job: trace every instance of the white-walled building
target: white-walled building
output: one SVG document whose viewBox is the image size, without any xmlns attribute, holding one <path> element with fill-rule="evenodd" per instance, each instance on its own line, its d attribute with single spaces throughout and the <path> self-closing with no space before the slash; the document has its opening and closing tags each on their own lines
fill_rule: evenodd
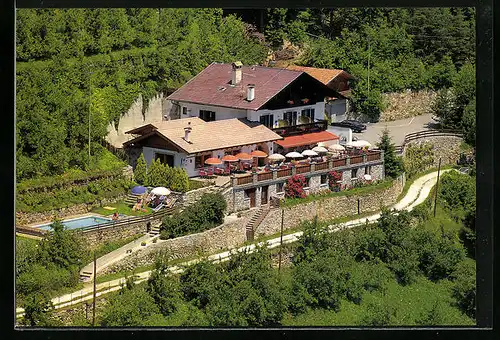
<svg viewBox="0 0 500 340">
<path fill-rule="evenodd" d="M 173 167 L 180 167 L 185 169 L 190 177 L 198 176 L 200 170 L 206 168 L 205 160 L 212 157 L 221 159 L 225 154 L 236 154 L 242 152 L 249 153 L 258 149 L 270 154 L 274 152 L 274 142 L 283 138 L 261 124 L 255 124 L 236 118 L 218 121 L 206 122 L 196 116 L 190 118 L 167 121 L 159 123 L 145 125 L 126 132 L 136 137 L 122 144 L 130 157 L 131 163 L 135 168 L 136 160 L 142 152 L 148 166 L 153 160 L 160 159 L 161 162 Z M 224 168 L 224 163 L 219 166 Z"/>
<path fill-rule="evenodd" d="M 181 118 L 198 117 L 206 121 L 220 120 L 235 118 L 245 118 L 250 121 L 259 122 L 270 128 L 287 125 L 292 126 L 307 123 L 313 123 L 324 119 L 325 107 L 324 98 L 330 96 L 341 96 L 336 92 L 305 72 L 292 70 L 259 66 L 243 66 L 239 61 L 231 64 L 212 63 L 166 99 L 179 107 Z"/>
</svg>

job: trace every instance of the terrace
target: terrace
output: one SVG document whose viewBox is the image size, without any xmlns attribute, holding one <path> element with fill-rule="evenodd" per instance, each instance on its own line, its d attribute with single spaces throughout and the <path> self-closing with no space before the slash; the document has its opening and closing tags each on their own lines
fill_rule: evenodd
<svg viewBox="0 0 500 340">
<path fill-rule="evenodd" d="M 278 167 L 269 166 L 258 168 L 256 172 L 247 172 L 243 174 L 233 174 L 231 180 L 232 187 L 250 187 L 255 185 L 259 185 L 276 180 L 284 180 L 296 174 L 301 174 L 305 176 L 310 176 L 323 174 L 333 170 L 344 170 L 348 169 L 353 165 L 360 165 L 362 164 L 367 166 L 377 164 L 383 161 L 383 155 L 381 151 L 367 151 L 362 153 L 355 151 L 349 151 L 337 157 L 325 157 L 320 161 L 306 161 L 291 163 L 286 163 Z"/>
</svg>

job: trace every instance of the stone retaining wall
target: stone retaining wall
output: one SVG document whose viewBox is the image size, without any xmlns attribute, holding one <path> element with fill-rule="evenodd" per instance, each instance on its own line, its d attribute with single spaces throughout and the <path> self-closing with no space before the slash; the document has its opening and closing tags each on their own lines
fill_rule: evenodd
<svg viewBox="0 0 500 340">
<path fill-rule="evenodd" d="M 157 251 L 168 250 L 174 259 L 191 257 L 192 256 L 213 253 L 236 247 L 242 244 L 246 241 L 246 236 L 245 227 L 249 219 L 253 214 L 255 210 L 251 210 L 241 213 L 241 217 L 217 227 L 203 232 L 158 242 L 150 245 L 123 259 L 108 268 L 102 270 L 98 275 L 117 272 L 125 270 L 130 270 L 137 266 L 147 265 L 153 263 Z"/>
<path fill-rule="evenodd" d="M 22 226 L 27 225 L 48 223 L 53 221 L 54 217 L 56 217 L 60 219 L 64 219 L 65 217 L 84 214 L 89 213 L 93 209 L 100 206 L 116 202 L 125 198 L 126 194 L 112 199 L 105 199 L 89 204 L 83 203 L 64 208 L 42 212 L 33 212 L 29 213 L 25 212 L 16 212 L 16 225 Z"/>
<path fill-rule="evenodd" d="M 357 200 L 360 199 L 360 213 L 369 212 L 378 210 L 383 206 L 389 206 L 395 203 L 398 196 L 402 191 L 404 184 L 404 179 L 401 177 L 394 181 L 390 188 L 384 190 L 351 197 L 341 196 L 326 198 L 311 202 L 284 208 L 284 230 L 292 228 L 296 226 L 303 221 L 311 221 L 316 215 L 320 221 L 325 221 L 357 214 Z M 281 224 L 281 209 L 271 209 L 267 215 L 255 231 L 256 237 L 274 234 L 280 232 Z"/>
<path fill-rule="evenodd" d="M 127 238 L 143 233 L 147 232 L 147 222 L 135 222 L 128 224 L 124 224 L 116 226 L 109 226 L 109 227 L 86 230 L 79 232 L 80 236 L 85 240 L 87 244 L 89 249 L 93 249 L 97 248 L 105 243 Z"/>
<path fill-rule="evenodd" d="M 439 158 L 442 158 L 442 165 L 451 164 L 455 164 L 459 157 L 462 152 L 460 146 L 463 140 L 461 137 L 455 136 L 432 136 L 430 137 L 423 137 L 419 139 L 408 142 L 406 146 L 412 144 L 429 143 L 433 145 L 434 161 L 433 167 L 437 167 L 439 162 Z M 403 156 L 405 151 L 403 150 Z"/>
<path fill-rule="evenodd" d="M 199 233 L 168 240 L 149 245 L 99 273 L 100 275 L 127 270 L 131 270 L 136 267 L 153 263 L 155 255 L 158 251 L 168 249 L 172 255 L 174 259 L 185 258 L 198 255 L 214 253 L 241 246 L 246 240 L 246 224 L 257 210 L 253 209 L 244 211 L 238 213 L 241 217 L 218 227 Z M 318 212 L 320 220 L 327 220 L 357 214 L 357 198 L 360 198 L 361 213 L 380 209 L 381 204 L 388 205 L 394 204 L 404 185 L 403 176 L 393 182 L 392 186 L 388 189 L 354 197 L 336 197 L 294 206 L 286 209 L 285 214 L 285 230 L 294 227 L 304 220 L 312 220 Z M 268 214 L 256 231 L 256 235 L 261 236 L 270 235 L 279 232 L 281 220 L 281 209 L 271 208 Z"/>
</svg>

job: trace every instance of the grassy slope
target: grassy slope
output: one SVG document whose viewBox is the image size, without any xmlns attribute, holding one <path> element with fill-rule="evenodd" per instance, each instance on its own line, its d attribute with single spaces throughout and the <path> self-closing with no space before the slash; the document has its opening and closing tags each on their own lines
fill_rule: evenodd
<svg viewBox="0 0 500 340">
<path fill-rule="evenodd" d="M 450 291 L 451 282 L 447 280 L 443 280 L 437 283 L 434 283 L 422 277 L 415 283 L 408 286 L 400 286 L 394 279 L 389 283 L 387 291 L 385 295 L 379 292 L 371 293 L 364 293 L 362 304 L 358 305 L 344 299 L 341 304 L 341 310 L 337 313 L 330 310 L 321 309 L 313 310 L 295 317 L 288 315 L 283 319 L 283 326 L 348 326 L 358 325 L 365 312 L 366 305 L 371 302 L 377 304 L 382 304 L 388 302 L 392 305 L 396 313 L 394 319 L 397 322 L 390 325 L 410 326 L 415 324 L 415 320 L 421 318 L 423 314 L 428 312 L 438 300 L 443 306 L 444 325 L 474 325 L 474 321 L 459 311 L 459 309 L 453 306 Z"/>
</svg>

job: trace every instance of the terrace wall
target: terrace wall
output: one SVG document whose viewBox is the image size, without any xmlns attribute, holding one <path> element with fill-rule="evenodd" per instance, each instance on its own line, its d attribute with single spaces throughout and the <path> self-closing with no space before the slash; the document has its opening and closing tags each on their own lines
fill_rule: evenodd
<svg viewBox="0 0 500 340">
<path fill-rule="evenodd" d="M 134 253 L 102 271 L 98 275 L 130 270 L 136 267 L 154 263 L 155 254 L 159 251 L 167 250 L 174 259 L 188 258 L 193 256 L 208 255 L 241 246 L 246 240 L 246 224 L 256 211 L 253 209 L 240 212 L 240 217 L 215 228 L 202 232 L 164 241 L 160 241 Z M 297 226 L 301 221 L 313 219 L 316 213 L 321 220 L 328 220 L 338 217 L 344 217 L 357 214 L 357 199 L 360 199 L 361 213 L 380 209 L 380 205 L 389 205 L 394 204 L 404 185 L 404 177 L 400 177 L 392 183 L 391 187 L 371 193 L 348 197 L 334 197 L 303 204 L 299 204 L 285 209 L 284 228 L 288 229 Z M 281 208 L 271 208 L 268 214 L 256 230 L 256 235 L 261 236 L 271 235 L 279 232 L 281 220 Z M 270 195 L 272 190 L 270 185 L 269 191 Z"/>
<path fill-rule="evenodd" d="M 389 206 L 395 203 L 404 186 L 404 177 L 394 180 L 390 187 L 382 191 L 378 191 L 354 196 L 337 196 L 321 199 L 306 203 L 284 208 L 284 230 L 292 228 L 296 226 L 303 221 L 311 221 L 316 215 L 320 221 L 325 221 L 348 216 L 354 216 L 358 213 L 357 208 L 359 198 L 360 206 L 360 213 L 372 212 L 380 210 L 381 206 Z M 281 209 L 271 209 L 259 226 L 255 229 L 255 237 L 274 234 L 279 232 L 281 227 Z"/>
</svg>

